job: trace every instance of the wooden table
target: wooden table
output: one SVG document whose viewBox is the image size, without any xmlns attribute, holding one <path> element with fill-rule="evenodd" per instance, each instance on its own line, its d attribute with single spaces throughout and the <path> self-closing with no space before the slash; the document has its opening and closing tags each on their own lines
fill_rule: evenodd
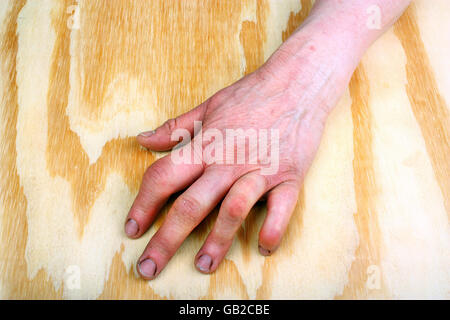
<svg viewBox="0 0 450 320">
<path fill-rule="evenodd" d="M 0 223 L 0 298 L 145 298 L 251 298 L 450 298 L 450 116 L 450 2 L 446 0 L 416 0 L 395 26 L 371 47 L 356 71 L 348 89 L 329 118 L 320 150 L 308 175 L 283 244 L 275 255 L 264 259 L 257 251 L 257 234 L 265 213 L 264 204 L 257 205 L 245 223 L 224 262 L 214 274 L 206 277 L 194 269 L 193 258 L 214 221 L 214 214 L 195 230 L 157 280 L 146 282 L 136 276 L 134 265 L 148 240 L 163 220 L 167 208 L 149 232 L 140 240 L 128 240 L 123 233 L 124 219 L 138 189 L 144 171 L 158 156 L 139 147 L 134 136 L 192 108 L 217 91 L 257 68 L 304 19 L 313 4 L 307 0 L 232 0 L 228 1 L 124 0 L 118 1 L 32 0 L 1 0 L 0 5 L 0 126 L 1 190 Z"/>
</svg>

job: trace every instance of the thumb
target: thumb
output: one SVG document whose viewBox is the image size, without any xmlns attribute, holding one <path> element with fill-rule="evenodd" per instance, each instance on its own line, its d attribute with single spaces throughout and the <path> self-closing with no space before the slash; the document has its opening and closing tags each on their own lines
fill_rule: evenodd
<svg viewBox="0 0 450 320">
<path fill-rule="evenodd" d="M 165 151 L 169 150 L 180 142 L 178 141 L 172 141 L 171 136 L 174 131 L 178 129 L 184 129 L 188 131 L 192 137 L 194 133 L 194 121 L 202 121 L 206 110 L 207 100 L 190 111 L 172 119 L 167 120 L 163 125 L 154 130 L 141 133 L 137 136 L 137 141 L 143 146 L 151 150 L 158 151 Z"/>
</svg>

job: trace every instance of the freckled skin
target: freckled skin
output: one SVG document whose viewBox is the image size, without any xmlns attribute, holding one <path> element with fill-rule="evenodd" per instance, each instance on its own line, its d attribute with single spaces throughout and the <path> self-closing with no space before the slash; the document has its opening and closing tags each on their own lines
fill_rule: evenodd
<svg viewBox="0 0 450 320">
<path fill-rule="evenodd" d="M 203 273 L 213 272 L 224 258 L 236 233 L 252 207 L 262 196 L 267 199 L 268 213 L 259 235 L 259 250 L 262 255 L 270 255 L 277 249 L 295 206 L 302 182 L 318 148 L 328 114 L 337 103 L 348 83 L 354 70 L 365 50 L 396 20 L 409 4 L 409 0 L 340 1 L 328 0 L 317 0 L 307 20 L 271 57 L 260 69 L 218 92 L 209 99 L 189 112 L 175 119 L 171 119 L 154 131 L 139 135 L 138 142 L 146 148 L 158 151 L 169 150 L 179 142 L 171 140 L 171 134 L 178 129 L 186 129 L 190 135 L 194 135 L 194 121 L 201 121 L 203 133 L 213 128 L 225 136 L 228 129 L 258 130 L 265 129 L 279 131 L 279 164 L 277 172 L 267 175 L 261 174 L 262 164 L 226 164 L 201 162 L 188 164 L 175 164 L 169 155 L 156 161 L 146 172 L 139 192 L 126 220 L 125 231 L 130 238 L 138 238 L 147 230 L 170 195 L 187 188 L 175 201 L 163 224 L 152 238 L 138 261 L 138 271 L 144 279 L 153 279 L 159 274 L 191 231 L 222 201 L 216 223 L 194 259 L 197 269 Z M 380 30 L 369 30 L 366 26 L 366 8 L 371 5 L 378 5 L 383 13 Z M 201 151 L 196 150 L 193 143 L 183 146 L 184 150 L 205 153 L 210 142 L 203 141 L 200 147 Z M 272 140 L 267 146 L 269 150 L 275 150 Z"/>
</svg>

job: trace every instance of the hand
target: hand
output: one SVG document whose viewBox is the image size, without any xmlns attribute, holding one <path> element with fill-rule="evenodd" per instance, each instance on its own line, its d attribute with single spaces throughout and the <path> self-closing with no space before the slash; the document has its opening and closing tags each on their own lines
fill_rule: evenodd
<svg viewBox="0 0 450 320">
<path fill-rule="evenodd" d="M 288 79 L 292 71 L 284 72 L 283 66 L 290 55 L 280 50 L 264 67 L 222 90 L 191 111 L 167 122 L 154 131 L 144 133 L 138 136 L 138 142 L 145 147 L 157 151 L 169 150 L 179 142 L 170 137 L 184 128 L 189 136 L 194 134 L 194 121 L 202 121 L 202 134 L 197 134 L 191 142 L 174 152 L 195 155 L 197 164 L 191 156 L 188 163 L 178 163 L 171 154 L 154 162 L 145 173 L 140 190 L 128 216 L 125 229 L 129 237 L 138 238 L 147 230 L 170 195 L 187 188 L 174 202 L 163 224 L 152 238 L 139 260 L 138 269 L 143 278 L 152 279 L 159 274 L 185 239 L 200 222 L 223 200 L 215 225 L 195 258 L 195 264 L 200 272 L 214 272 L 229 249 L 236 233 L 252 207 L 262 196 L 267 195 L 268 213 L 259 235 L 259 252 L 264 255 L 270 255 L 278 247 L 296 203 L 303 179 L 318 147 L 329 109 L 328 101 L 337 101 L 337 92 L 326 88 L 333 86 L 337 79 L 334 75 L 335 69 L 328 64 L 316 68 L 314 64 L 306 63 L 302 66 L 298 65 L 298 80 Z M 259 137 L 264 130 L 268 135 L 268 139 L 261 142 L 266 144 L 270 157 L 251 163 L 248 156 L 257 150 L 249 143 L 245 153 L 246 161 L 242 164 L 226 161 L 226 139 L 230 129 L 254 130 Z M 313 59 L 314 52 L 307 45 L 303 50 L 305 60 Z M 224 149 L 223 161 L 211 162 L 212 146 L 216 157 Z M 216 133 L 215 139 L 205 137 L 211 132 Z M 218 139 L 217 135 L 222 136 L 224 140 Z M 265 165 L 262 160 L 270 160 Z M 233 150 L 239 149 L 239 143 Z"/>
<path fill-rule="evenodd" d="M 187 188 L 174 202 L 163 224 L 150 241 L 138 262 L 138 271 L 144 279 L 152 279 L 159 274 L 191 231 L 223 200 L 214 226 L 194 260 L 199 271 L 209 273 L 215 271 L 232 244 L 234 236 L 254 204 L 263 196 L 267 197 L 267 215 L 259 234 L 259 252 L 264 255 L 272 254 L 279 245 L 295 205 L 302 182 L 318 147 L 327 116 L 345 89 L 356 66 L 367 47 L 391 25 L 411 0 L 396 1 L 378 0 L 378 4 L 384 11 L 379 29 L 373 30 L 366 27 L 367 2 L 358 0 L 342 2 L 318 0 L 307 20 L 274 54 L 260 69 L 219 92 L 191 111 L 167 122 L 156 130 L 138 135 L 138 142 L 145 147 L 157 151 L 169 150 L 177 144 L 181 135 L 184 142 L 194 136 L 193 140 L 152 164 L 145 173 L 140 190 L 127 218 L 125 230 L 129 237 L 138 238 L 147 230 L 170 195 Z M 244 138 L 234 146 L 228 138 L 231 129 L 242 138 L 247 133 L 249 137 L 248 149 Z M 203 123 L 201 132 L 195 131 L 195 121 Z M 270 134 L 270 140 L 262 139 L 253 144 L 255 135 L 260 138 Z M 237 161 L 242 155 L 245 161 Z M 269 151 L 260 153 L 260 149 Z"/>
</svg>

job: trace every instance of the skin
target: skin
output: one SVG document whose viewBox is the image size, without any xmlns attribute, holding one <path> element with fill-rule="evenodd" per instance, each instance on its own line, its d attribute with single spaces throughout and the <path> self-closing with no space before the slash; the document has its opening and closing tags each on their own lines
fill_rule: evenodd
<svg viewBox="0 0 450 320">
<path fill-rule="evenodd" d="M 267 198 L 267 215 L 259 233 L 259 252 L 264 255 L 270 255 L 278 248 L 295 206 L 303 180 L 318 148 L 327 117 L 344 91 L 360 59 L 369 46 L 394 23 L 409 4 L 410 0 L 349 0 L 345 1 L 327 0 L 317 0 L 309 17 L 303 24 L 270 58 L 261 68 L 219 92 L 189 112 L 166 122 L 156 130 L 142 133 L 137 138 L 139 143 L 150 150 L 163 151 L 172 149 L 178 141 L 171 141 L 171 134 L 177 129 L 185 128 L 194 136 L 194 121 L 202 121 L 203 130 L 216 129 L 225 134 L 225 129 L 277 129 L 279 133 L 279 168 L 275 174 L 261 175 L 262 164 L 227 164 L 209 163 L 176 164 L 169 156 L 159 159 L 148 168 L 143 178 L 142 185 L 126 219 L 125 232 L 131 238 L 138 238 L 146 232 L 165 203 L 172 194 L 185 190 L 173 203 L 163 224 L 151 239 L 138 262 L 137 270 L 144 279 L 153 279 L 161 272 L 182 243 L 197 225 L 222 201 L 216 223 L 193 261 L 200 272 L 210 273 L 216 270 L 228 251 L 239 228 L 255 203 L 263 196 Z M 380 28 L 368 28 L 367 23 L 369 17 L 368 8 L 375 5 L 380 9 Z M 204 141 L 201 145 L 204 154 L 209 142 Z M 182 148 L 194 148 L 192 142 Z"/>
</svg>

